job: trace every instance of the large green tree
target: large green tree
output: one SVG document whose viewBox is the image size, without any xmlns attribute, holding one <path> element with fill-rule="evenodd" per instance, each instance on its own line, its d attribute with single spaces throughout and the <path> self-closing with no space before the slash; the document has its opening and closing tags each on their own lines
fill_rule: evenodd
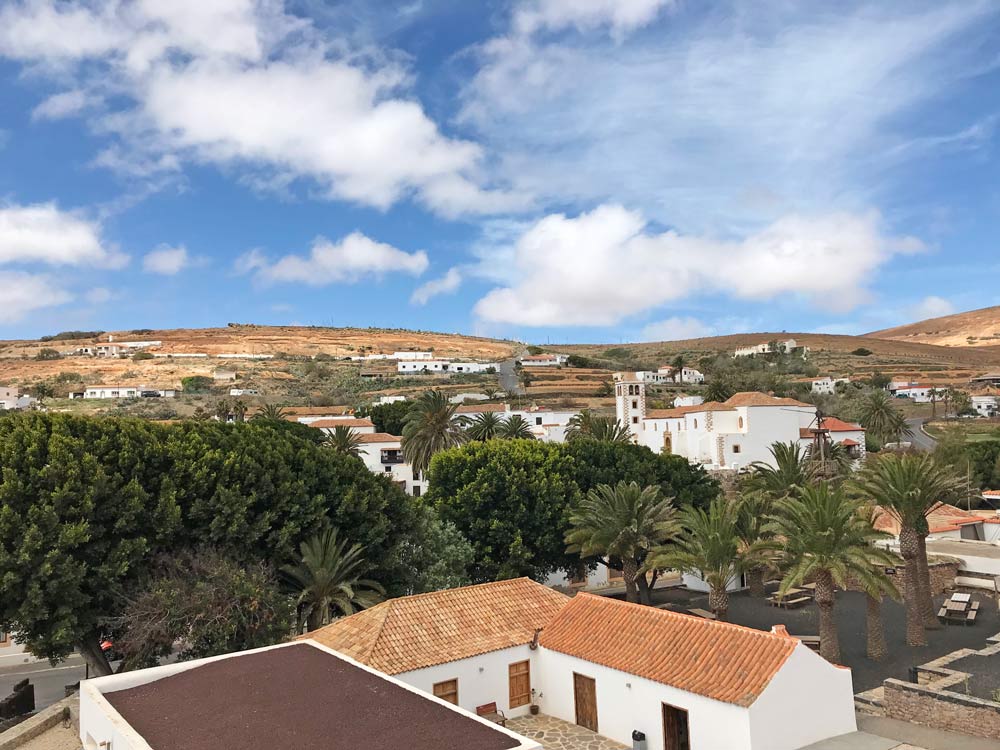
<svg viewBox="0 0 1000 750">
<path fill-rule="evenodd" d="M 358 417 L 367 417 L 374 423 L 376 431 L 399 436 L 402 432 L 406 417 L 411 405 L 409 401 L 397 401 L 389 403 L 365 406 L 356 410 Z"/>
<path fill-rule="evenodd" d="M 473 442 L 438 453 L 432 461 L 429 474 L 430 488 L 424 498 L 438 509 L 443 520 L 452 523 L 472 545 L 475 555 L 469 574 L 475 583 L 526 575 L 539 579 L 556 569 L 568 569 L 580 559 L 566 553 L 564 540 L 568 511 L 579 499 L 579 490 L 573 478 L 574 462 L 557 444 L 520 440 L 495 440 L 487 442 Z"/>
<path fill-rule="evenodd" d="M 868 436 L 876 441 L 880 447 L 888 443 L 901 441 L 911 433 L 904 414 L 893 402 L 892 396 L 884 390 L 871 390 L 855 400 L 853 410 L 859 423 L 866 428 Z"/>
<path fill-rule="evenodd" d="M 147 557 L 172 538 L 180 523 L 181 513 L 169 464 L 159 449 L 163 428 L 138 420 L 81 418 L 58 414 L 26 413 L 0 417 L 0 628 L 14 632 L 33 654 L 58 661 L 78 649 L 98 675 L 110 673 L 110 667 L 98 644 L 107 619 L 119 606 L 120 591 L 141 573 Z"/>
</svg>

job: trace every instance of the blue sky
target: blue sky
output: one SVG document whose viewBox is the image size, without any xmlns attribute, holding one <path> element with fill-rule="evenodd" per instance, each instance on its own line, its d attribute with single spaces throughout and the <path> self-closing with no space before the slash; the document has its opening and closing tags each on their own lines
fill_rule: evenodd
<svg viewBox="0 0 1000 750">
<path fill-rule="evenodd" d="M 327 2 L 316 0 L 0 0 L 0 337 L 32 337 L 61 330 L 224 325 L 232 321 L 280 324 L 397 326 L 551 341 L 657 340 L 758 330 L 857 332 L 1000 303 L 998 136 L 1000 109 L 1000 5 L 990 2 L 806 3 L 694 2 L 690 0 L 398 0 Z"/>
</svg>

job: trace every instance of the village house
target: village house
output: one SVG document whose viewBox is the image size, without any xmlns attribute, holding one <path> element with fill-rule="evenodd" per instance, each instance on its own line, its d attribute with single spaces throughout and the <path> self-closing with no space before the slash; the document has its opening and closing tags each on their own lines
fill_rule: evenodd
<svg viewBox="0 0 1000 750">
<path fill-rule="evenodd" d="M 705 382 L 705 376 L 699 371 L 693 368 L 683 367 L 678 370 L 670 366 L 659 367 L 655 373 L 651 371 L 625 372 L 617 372 L 612 375 L 613 380 L 618 381 L 624 378 L 636 379 L 648 384 L 666 384 L 675 383 L 700 384 Z"/>
<path fill-rule="evenodd" d="M 306 424 L 310 424 L 319 420 L 354 416 L 354 408 L 346 406 L 294 406 L 292 407 L 281 407 L 286 419 Z"/>
<path fill-rule="evenodd" d="M 337 747 L 401 750 L 542 750 L 538 743 L 334 651 L 310 640 L 127 672 L 81 682 L 79 704 L 79 737 L 85 750 L 149 750 L 153 748 L 185 748 L 189 750 L 243 750 L 266 747 L 279 749 Z"/>
<path fill-rule="evenodd" d="M 714 402 L 656 410 L 647 409 L 645 383 L 625 375 L 616 384 L 616 414 L 618 422 L 627 427 L 634 441 L 653 450 L 682 456 L 709 469 L 744 469 L 757 461 L 769 465 L 773 460 L 770 450 L 773 443 L 792 443 L 813 442 L 814 435 L 805 431 L 815 427 L 817 415 L 815 406 L 789 398 L 779 398 L 755 392 L 737 393 L 724 403 Z M 831 442 L 844 442 L 861 455 L 864 449 L 863 430 L 856 424 L 847 429 L 837 419 L 837 430 L 824 433 Z"/>
<path fill-rule="evenodd" d="M 231 388 L 228 395 L 235 397 L 258 396 L 260 395 L 260 391 L 253 388 Z"/>
<path fill-rule="evenodd" d="M 87 386 L 83 394 L 83 398 L 88 399 L 148 398 L 173 398 L 177 396 L 177 389 L 169 387 L 158 387 L 143 385 L 132 386 L 114 385 L 93 385 Z"/>
<path fill-rule="evenodd" d="M 520 364 L 524 367 L 545 367 L 560 366 L 564 364 L 568 361 L 568 355 L 559 354 L 543 353 L 544 354 L 522 356 L 519 360 Z"/>
<path fill-rule="evenodd" d="M 934 385 L 923 383 L 913 383 L 897 387 L 893 392 L 895 396 L 899 398 L 908 398 L 917 403 L 929 403 L 937 398 L 937 394 L 938 388 Z"/>
<path fill-rule="evenodd" d="M 753 345 L 738 347 L 733 354 L 734 358 L 777 353 L 791 354 L 794 351 L 799 348 L 798 343 L 795 339 L 789 339 L 781 341 L 765 342 Z M 807 347 L 802 347 L 803 354 L 809 351 Z"/>
<path fill-rule="evenodd" d="M 856 460 L 862 460 L 866 454 L 866 433 L 865 428 L 858 424 L 844 421 L 834 417 L 825 417 L 808 427 L 801 428 L 799 442 L 801 447 L 808 450 L 821 439 L 826 439 L 829 443 L 843 446 L 850 457 Z"/>
<path fill-rule="evenodd" d="M 822 378 L 814 379 L 810 381 L 812 393 L 827 395 L 832 395 L 836 393 L 836 386 L 841 383 L 850 383 L 850 378 L 834 378 L 827 376 Z"/>
<path fill-rule="evenodd" d="M 326 434 L 332 434 L 337 427 L 348 427 L 353 432 L 360 435 L 371 435 L 375 433 L 375 425 L 370 419 L 364 418 L 358 418 L 351 415 L 334 415 L 326 418 L 312 419 L 306 421 L 301 419 L 297 420 L 313 428 L 319 429 Z"/>
<path fill-rule="evenodd" d="M 972 406 L 978 415 L 991 418 L 1000 415 L 1000 396 L 994 395 L 972 395 L 971 400 Z"/>
<path fill-rule="evenodd" d="M 644 736 L 650 749 L 790 750 L 856 730 L 851 671 L 830 664 L 780 627 L 767 632 L 582 593 L 571 599 L 524 578 L 392 599 L 304 636 L 421 690 L 472 711 L 489 704 L 515 721 L 536 704 L 542 714 L 582 726 L 622 744 L 631 744 L 635 732 Z"/>
<path fill-rule="evenodd" d="M 397 363 L 397 372 L 400 374 L 418 374 L 441 373 L 448 372 L 451 360 L 435 359 L 426 359 L 428 360 L 402 361 Z"/>
<path fill-rule="evenodd" d="M 1000 386 L 1000 372 L 992 372 L 974 377 L 970 381 L 972 385 Z"/>
<path fill-rule="evenodd" d="M 567 430 L 571 420 L 578 412 L 569 410 L 556 410 L 544 409 L 533 406 L 527 409 L 516 409 L 507 404 L 482 403 L 461 405 L 456 408 L 456 415 L 472 420 L 482 414 L 489 412 L 498 414 L 502 419 L 508 419 L 513 416 L 521 416 L 528 424 L 535 439 L 545 442 L 564 442 Z"/>
<path fill-rule="evenodd" d="M 360 457 L 371 472 L 387 476 L 397 483 L 404 492 L 415 497 L 421 496 L 427 489 L 426 477 L 415 471 L 405 459 L 401 445 L 402 436 L 373 432 L 360 434 Z"/>
<path fill-rule="evenodd" d="M 20 395 L 18 387 L 0 387 L 0 410 L 21 410 L 29 408 L 37 403 L 37 399 L 28 395 Z"/>
</svg>

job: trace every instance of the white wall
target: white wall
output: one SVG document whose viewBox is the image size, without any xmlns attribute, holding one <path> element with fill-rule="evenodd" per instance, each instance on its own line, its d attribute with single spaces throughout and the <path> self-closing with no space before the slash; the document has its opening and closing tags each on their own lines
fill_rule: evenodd
<svg viewBox="0 0 1000 750">
<path fill-rule="evenodd" d="M 785 664 L 750 708 L 750 728 L 754 747 L 769 750 L 794 750 L 824 739 L 856 731 L 852 674 L 850 669 L 835 667 L 800 642 Z"/>
<path fill-rule="evenodd" d="M 649 750 L 664 748 L 662 724 L 662 704 L 666 703 L 688 711 L 691 750 L 750 750 L 750 717 L 748 709 L 711 699 L 543 648 L 537 652 L 539 678 L 536 682 L 542 694 L 539 700 L 541 712 L 575 724 L 575 710 L 573 676 L 575 672 L 595 679 L 599 734 L 630 746 L 632 730 L 645 732 Z M 761 745 L 753 750 L 771 750 L 767 746 Z"/>
<path fill-rule="evenodd" d="M 398 679 L 429 694 L 433 694 L 433 684 L 458 679 L 458 698 L 460 707 L 474 713 L 477 706 L 494 703 L 509 717 L 529 714 L 529 705 L 512 709 L 509 705 L 509 665 L 526 660 L 531 661 L 531 679 L 533 688 L 536 682 L 536 666 L 535 661 L 538 651 L 532 651 L 526 644 L 448 663 L 396 675 Z"/>
</svg>

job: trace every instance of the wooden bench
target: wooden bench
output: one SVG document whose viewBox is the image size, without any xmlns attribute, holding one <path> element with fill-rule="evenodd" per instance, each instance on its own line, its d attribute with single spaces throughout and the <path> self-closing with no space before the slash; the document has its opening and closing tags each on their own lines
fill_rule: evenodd
<svg viewBox="0 0 1000 750">
<path fill-rule="evenodd" d="M 965 620 L 965 624 L 968 625 L 974 624 L 977 614 L 977 610 L 970 610 L 967 614 Z"/>
<path fill-rule="evenodd" d="M 718 620 L 717 615 L 709 611 L 702 609 L 695 608 L 693 609 L 689 609 L 688 612 L 693 615 L 706 619 L 711 620 Z"/>
<path fill-rule="evenodd" d="M 978 601 L 972 601 L 970 605 L 970 609 L 973 611 L 977 611 L 978 610 L 980 606 L 980 602 Z"/>
<path fill-rule="evenodd" d="M 507 719 L 503 713 L 498 708 L 496 702 L 485 704 L 476 707 L 476 715 L 498 724 L 502 726 L 506 726 Z"/>
<path fill-rule="evenodd" d="M 813 600 L 808 595 L 795 598 L 785 600 L 781 605 L 790 609 L 801 607 Z"/>
</svg>

